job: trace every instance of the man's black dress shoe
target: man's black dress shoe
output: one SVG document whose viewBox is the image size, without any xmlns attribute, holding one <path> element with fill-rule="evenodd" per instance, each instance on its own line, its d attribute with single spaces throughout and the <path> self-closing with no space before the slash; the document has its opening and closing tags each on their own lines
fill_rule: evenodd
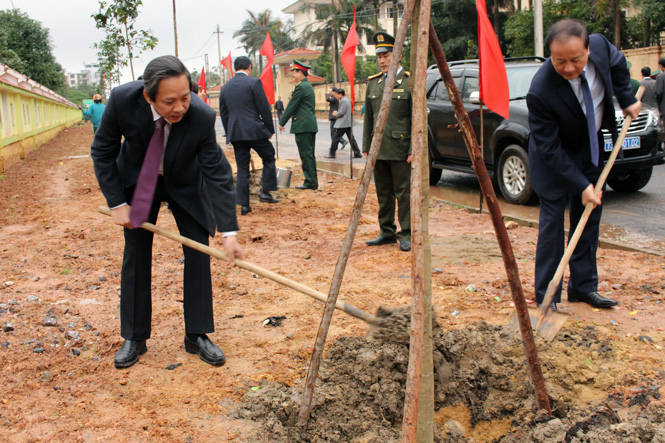
<svg viewBox="0 0 665 443">
<path fill-rule="evenodd" d="M 399 245 L 401 251 L 405 251 L 406 252 L 411 251 L 411 241 L 409 240 L 400 240 Z"/>
<path fill-rule="evenodd" d="M 325 156 L 324 158 L 329 159 L 334 159 L 337 157 L 334 155 L 327 155 L 329 156 Z"/>
<path fill-rule="evenodd" d="M 596 308 L 612 308 L 610 307 L 615 306 L 619 303 L 614 300 L 600 296 L 597 292 L 592 292 L 585 294 L 578 294 L 568 293 L 568 302 L 574 303 L 575 302 L 583 302 L 588 304 Z"/>
<path fill-rule="evenodd" d="M 316 190 L 317 188 L 305 186 L 296 186 L 295 189 L 304 190 L 309 189 Z"/>
<path fill-rule="evenodd" d="M 556 302 L 551 302 L 550 306 L 550 310 L 554 312 L 558 312 L 558 308 Z M 542 304 L 543 303 L 538 303 L 537 306 L 539 308 L 541 308 Z"/>
<path fill-rule="evenodd" d="M 244 216 L 248 214 L 253 210 L 251 208 L 248 204 L 247 206 L 243 205 L 242 207 L 241 205 L 241 215 Z"/>
<path fill-rule="evenodd" d="M 353 156 L 355 157 L 353 158 L 361 158 L 363 157 L 362 154 L 358 154 Z"/>
<path fill-rule="evenodd" d="M 114 360 L 115 367 L 119 369 L 123 368 L 127 368 L 135 364 L 138 360 L 140 355 L 145 354 L 147 351 L 146 340 L 139 341 L 125 340 L 124 342 L 116 354 Z"/>
<path fill-rule="evenodd" d="M 270 193 L 266 193 L 262 192 L 259 197 L 260 202 L 267 203 L 279 203 L 279 200 L 273 197 Z"/>
<path fill-rule="evenodd" d="M 395 238 L 383 238 L 385 237 L 379 235 L 378 237 L 365 243 L 369 246 L 377 246 L 397 243 L 397 239 Z"/>
<path fill-rule="evenodd" d="M 186 352 L 192 354 L 198 354 L 201 360 L 214 366 L 220 366 L 224 364 L 226 360 L 224 354 L 219 347 L 212 343 L 206 334 L 186 334 L 184 341 Z"/>
</svg>

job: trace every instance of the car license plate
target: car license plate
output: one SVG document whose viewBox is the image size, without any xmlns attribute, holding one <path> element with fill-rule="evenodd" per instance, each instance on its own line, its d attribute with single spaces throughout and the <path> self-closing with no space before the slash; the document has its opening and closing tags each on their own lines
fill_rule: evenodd
<svg viewBox="0 0 665 443">
<path fill-rule="evenodd" d="M 639 149 L 641 146 L 641 137 L 625 137 L 622 146 L 623 150 L 635 149 Z M 613 147 L 613 142 L 610 138 L 610 140 L 605 140 L 604 151 L 608 152 L 612 151 Z"/>
</svg>

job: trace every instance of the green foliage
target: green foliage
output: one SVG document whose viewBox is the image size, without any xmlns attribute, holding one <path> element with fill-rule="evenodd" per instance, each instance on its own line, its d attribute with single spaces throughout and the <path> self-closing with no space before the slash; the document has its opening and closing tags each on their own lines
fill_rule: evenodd
<svg viewBox="0 0 665 443">
<path fill-rule="evenodd" d="M 441 3 L 432 4 L 432 22 L 440 40 L 448 61 L 461 60 L 467 58 L 468 52 L 468 43 L 470 40 L 477 41 L 477 16 L 475 0 L 460 0 Z"/>
<path fill-rule="evenodd" d="M 376 56 L 358 56 L 356 60 L 355 79 L 356 82 L 360 82 L 364 81 L 370 76 L 380 71 L 377 65 Z M 325 78 L 327 83 L 332 83 L 332 57 L 330 52 L 324 52 L 321 56 L 312 62 L 312 72 L 316 75 Z M 342 69 L 341 78 L 342 81 L 348 81 L 348 78 L 344 69 Z"/>
<path fill-rule="evenodd" d="M 119 81 L 119 70 L 129 64 L 132 74 L 132 79 L 135 79 L 133 64 L 133 59 L 146 50 L 155 48 L 158 42 L 157 38 L 152 35 L 151 31 L 135 29 L 135 23 L 139 15 L 139 8 L 142 4 L 142 0 L 99 0 L 99 11 L 91 16 L 95 21 L 96 27 L 104 30 L 106 34 L 105 39 L 93 45 L 98 51 L 100 71 L 107 82 Z M 126 54 L 121 53 L 126 49 Z"/>
<path fill-rule="evenodd" d="M 0 61 L 34 80 L 58 93 L 62 92 L 65 86 L 64 73 L 61 65 L 56 62 L 52 52 L 52 45 L 48 29 L 42 27 L 40 23 L 32 19 L 26 14 L 17 9 L 0 11 Z"/>
<path fill-rule="evenodd" d="M 273 46 L 276 52 L 280 52 L 280 48 L 290 48 L 293 43 L 291 36 L 293 30 L 291 21 L 283 22 L 278 18 L 273 18 L 271 10 L 267 9 L 257 13 L 247 10 L 250 17 L 243 22 L 240 29 L 234 32 L 233 37 L 238 38 L 249 56 L 252 60 L 259 61 L 253 65 L 258 68 L 259 74 L 263 69 L 263 57 L 260 57 L 260 50 L 265 40 L 267 31 L 269 32 Z"/>
<path fill-rule="evenodd" d="M 99 92 L 96 85 L 86 84 L 82 84 L 77 87 L 73 88 L 69 87 L 65 87 L 62 94 L 65 98 L 78 105 L 82 105 L 82 100 L 90 100 L 94 94 Z"/>
</svg>

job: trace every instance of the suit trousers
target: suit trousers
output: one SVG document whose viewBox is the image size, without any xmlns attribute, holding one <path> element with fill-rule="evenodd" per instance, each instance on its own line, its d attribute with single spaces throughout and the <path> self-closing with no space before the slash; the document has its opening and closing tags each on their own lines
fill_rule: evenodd
<svg viewBox="0 0 665 443">
<path fill-rule="evenodd" d="M 543 300 L 549 283 L 553 277 L 565 251 L 564 217 L 567 203 L 570 202 L 570 219 L 569 240 L 572 235 L 585 209 L 581 199 L 581 193 L 572 193 L 553 200 L 540 196 L 539 234 L 536 251 L 535 280 L 536 301 L 540 304 Z M 597 291 L 598 281 L 597 264 L 596 259 L 599 235 L 599 226 L 602 213 L 602 203 L 592 211 L 569 263 L 570 271 L 567 294 L 584 294 Z M 553 300 L 557 303 L 561 301 L 562 284 L 560 284 Z"/>
<path fill-rule="evenodd" d="M 236 205 L 249 206 L 249 185 L 250 173 L 249 169 L 252 149 L 259 155 L 263 162 L 262 183 L 262 192 L 266 193 L 277 189 L 275 158 L 275 151 L 273 146 L 269 139 L 264 140 L 244 141 L 238 141 L 232 142 L 237 166 Z"/>
<path fill-rule="evenodd" d="M 305 177 L 304 186 L 311 189 L 318 189 L 318 184 L 317 171 L 315 155 L 315 149 L 316 133 L 314 132 L 295 133 L 295 139 L 302 164 L 303 173 Z"/>
<path fill-rule="evenodd" d="M 336 119 L 332 118 L 334 119 L 329 120 L 330 124 L 330 130 L 331 140 L 335 138 L 335 133 L 336 135 L 337 130 L 334 126 L 335 122 L 336 124 Z"/>
<path fill-rule="evenodd" d="M 380 226 L 380 236 L 390 239 L 395 238 L 401 240 L 411 240 L 410 195 L 411 164 L 406 161 L 377 160 L 374 169 L 374 179 L 379 207 L 378 218 Z M 397 234 L 395 220 L 395 207 L 397 201 L 397 213 L 401 231 Z"/>
<path fill-rule="evenodd" d="M 358 156 L 361 155 L 356 139 L 351 132 L 352 128 L 349 127 L 345 128 L 336 128 L 334 137 L 333 135 L 330 151 L 330 155 L 334 156 L 336 152 L 339 143 L 345 135 L 351 142 L 354 155 Z"/>
<path fill-rule="evenodd" d="M 152 306 L 151 301 L 151 273 L 153 233 L 140 228 L 132 229 L 124 228 L 125 245 L 121 276 L 121 335 L 124 339 L 138 341 L 150 338 Z M 210 259 L 208 255 L 185 246 L 183 246 L 185 260 L 183 282 L 185 334 L 202 334 L 214 332 Z M 163 184 L 163 178 L 160 175 L 147 222 L 156 223 L 162 201 L 167 201 L 175 219 L 180 234 L 208 246 L 209 233 L 195 219 L 169 196 Z M 127 197 L 131 202 L 132 188 Z"/>
</svg>

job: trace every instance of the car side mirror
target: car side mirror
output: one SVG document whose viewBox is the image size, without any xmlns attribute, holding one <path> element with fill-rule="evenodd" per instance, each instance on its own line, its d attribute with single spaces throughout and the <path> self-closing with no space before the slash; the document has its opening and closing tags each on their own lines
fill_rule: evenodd
<svg viewBox="0 0 665 443">
<path fill-rule="evenodd" d="M 479 104 L 481 103 L 480 98 L 479 91 L 475 91 L 471 93 L 469 99 L 470 103 L 475 104 Z"/>
</svg>

